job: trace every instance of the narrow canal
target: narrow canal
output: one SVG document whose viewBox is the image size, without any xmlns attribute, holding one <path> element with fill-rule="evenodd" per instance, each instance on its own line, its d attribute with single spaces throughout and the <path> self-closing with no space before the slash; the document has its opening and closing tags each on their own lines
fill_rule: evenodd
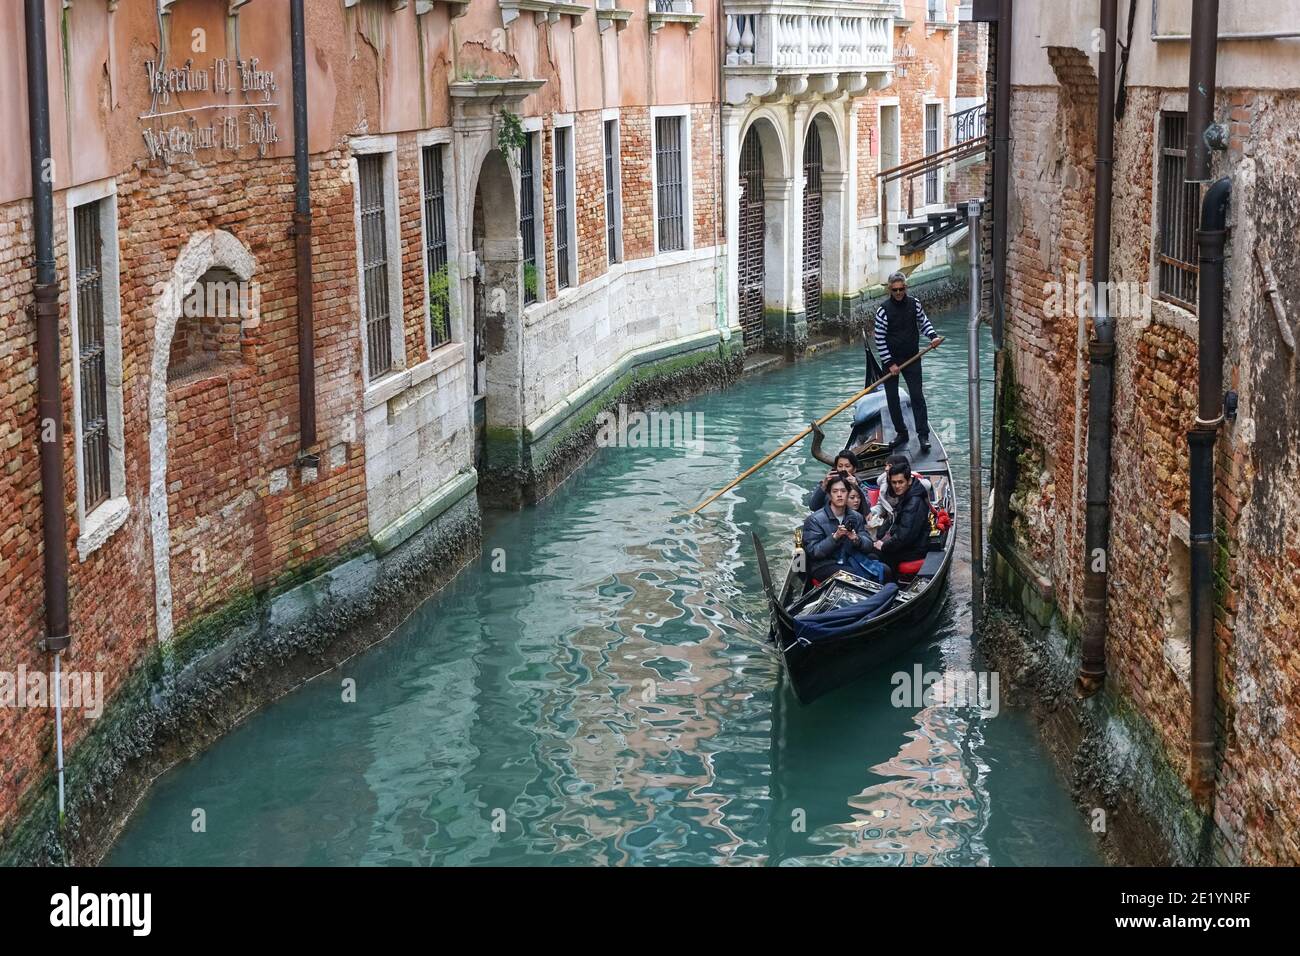
<svg viewBox="0 0 1300 956">
<path fill-rule="evenodd" d="M 703 417 L 704 448 L 605 448 L 544 504 L 521 513 L 485 512 L 483 558 L 411 617 L 391 639 L 256 715 L 200 756 L 158 779 L 107 861 L 116 865 L 661 864 L 831 865 L 841 864 L 1090 865 L 1100 862 L 1085 824 L 1047 760 L 1027 719 L 1016 712 L 949 706 L 894 706 L 895 672 L 971 670 L 968 547 L 963 542 L 935 633 L 880 671 L 803 709 L 778 681 L 779 663 L 765 641 L 767 618 L 748 532 L 756 528 L 772 552 L 783 552 L 805 492 L 826 469 L 795 448 L 695 518 L 680 514 L 862 385 L 862 350 L 846 347 L 679 406 Z M 968 482 L 965 306 L 931 317 L 948 342 L 924 363 L 932 421 L 949 449 L 964 508 Z M 827 427 L 832 444 L 847 434 L 848 417 Z M 343 679 L 355 680 L 355 702 L 344 702 Z M 205 832 L 193 832 L 199 809 Z M 987 340 L 983 370 L 991 378 Z"/>
</svg>

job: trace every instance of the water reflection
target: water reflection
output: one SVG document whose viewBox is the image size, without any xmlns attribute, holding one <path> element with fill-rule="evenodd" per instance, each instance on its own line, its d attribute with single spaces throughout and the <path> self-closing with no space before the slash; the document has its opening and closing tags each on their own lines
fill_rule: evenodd
<svg viewBox="0 0 1300 956">
<path fill-rule="evenodd" d="M 500 864 L 974 865 L 1095 861 L 1086 833 L 1024 722 L 1005 712 L 994 721 L 953 706 L 894 708 L 889 677 L 894 669 L 970 669 L 968 570 L 959 559 L 933 633 L 902 660 L 803 709 L 793 701 L 771 647 L 748 533 L 756 529 L 774 554 L 785 550 L 802 495 L 823 469 L 800 449 L 783 456 L 696 517 L 682 512 L 776 446 L 861 383 L 861 352 L 847 349 L 756 378 L 683 407 L 705 415 L 705 454 L 672 449 L 605 449 L 543 505 L 522 513 L 487 515 L 483 560 L 414 614 L 392 639 L 273 706 L 155 785 L 110 858 L 118 864 Z M 950 448 L 959 495 L 965 493 L 965 353 L 951 343 L 926 360 L 927 395 L 957 431 Z M 965 315 L 953 311 L 935 322 L 957 344 Z M 208 812 L 208 833 L 195 836 L 188 827 L 196 805 Z M 340 678 L 356 680 L 356 703 L 340 702 Z"/>
</svg>

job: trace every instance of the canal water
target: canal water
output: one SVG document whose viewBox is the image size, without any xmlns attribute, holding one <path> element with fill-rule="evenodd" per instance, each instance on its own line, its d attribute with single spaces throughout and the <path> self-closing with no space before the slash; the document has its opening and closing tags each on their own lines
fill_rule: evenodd
<svg viewBox="0 0 1300 956">
<path fill-rule="evenodd" d="M 143 801 L 107 861 L 116 865 L 587 864 L 887 865 L 1091 865 L 1100 863 L 1089 833 L 1025 717 L 986 699 L 935 703 L 904 683 L 926 673 L 971 671 L 969 547 L 962 543 L 936 629 L 904 656 L 806 708 L 796 703 L 765 640 L 768 620 L 749 534 L 756 529 L 774 556 L 785 553 L 804 493 L 826 470 L 801 447 L 785 454 L 696 517 L 682 513 L 862 385 L 862 351 L 847 347 L 749 378 L 733 388 L 673 407 L 703 425 L 698 447 L 603 448 L 547 501 L 521 513 L 486 511 L 483 558 L 415 612 L 391 639 L 260 712 L 197 758 L 160 777 Z M 931 317 L 948 342 L 924 361 L 933 428 L 945 439 L 965 510 L 968 470 L 965 306 Z M 847 435 L 848 416 L 826 426 L 831 444 Z M 983 371 L 991 378 L 991 346 L 985 341 Z"/>
</svg>

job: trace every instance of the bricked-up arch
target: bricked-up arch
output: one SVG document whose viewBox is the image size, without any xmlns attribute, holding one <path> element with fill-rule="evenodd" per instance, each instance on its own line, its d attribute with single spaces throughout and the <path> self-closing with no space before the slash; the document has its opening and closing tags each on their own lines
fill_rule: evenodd
<svg viewBox="0 0 1300 956">
<path fill-rule="evenodd" d="M 171 531 L 169 518 L 167 478 L 168 434 L 168 378 L 172 341 L 185 309 L 186 298 L 201 277 L 214 269 L 226 270 L 244 283 L 251 280 L 256 268 L 256 259 L 238 238 L 225 230 L 213 229 L 194 234 L 177 257 L 169 278 L 157 287 L 154 307 L 154 342 L 150 372 L 149 415 L 150 474 L 149 493 L 155 588 L 156 624 L 159 640 L 169 640 L 173 633 L 173 601 L 171 581 Z"/>
</svg>

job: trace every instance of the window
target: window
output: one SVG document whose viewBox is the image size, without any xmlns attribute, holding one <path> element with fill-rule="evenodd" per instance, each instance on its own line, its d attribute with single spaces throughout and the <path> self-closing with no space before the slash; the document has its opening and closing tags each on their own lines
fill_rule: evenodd
<svg viewBox="0 0 1300 956">
<path fill-rule="evenodd" d="M 106 356 L 105 305 L 101 224 L 103 199 L 74 207 L 75 263 L 75 284 L 77 301 L 79 394 L 81 421 L 81 452 L 84 510 L 89 513 L 110 497 L 108 422 L 108 396 Z"/>
<path fill-rule="evenodd" d="M 122 357 L 115 186 L 112 179 L 71 188 L 66 193 L 67 208 L 74 441 L 79 558 L 84 561 L 124 523 L 130 508 L 126 498 L 123 444 Z"/>
<path fill-rule="evenodd" d="M 685 218 L 685 195 L 683 175 L 682 147 L 684 118 L 680 116 L 662 116 L 655 119 L 656 200 L 656 219 L 659 252 L 686 249 Z"/>
<path fill-rule="evenodd" d="M 572 127 L 556 127 L 554 131 L 554 147 L 557 287 L 561 289 L 569 287 L 572 283 L 574 269 L 575 250 L 572 238 L 576 230 L 573 222 L 572 173 Z"/>
<path fill-rule="evenodd" d="M 423 146 L 423 195 L 425 238 L 425 250 L 428 280 L 428 303 L 430 326 L 430 348 L 436 348 L 450 341 L 450 303 L 448 265 L 448 251 L 443 166 L 444 147 L 439 145 Z"/>
<path fill-rule="evenodd" d="M 1196 311 L 1198 268 L 1197 264 L 1196 217 L 1200 202 L 1200 184 L 1185 182 L 1185 145 L 1186 113 L 1162 113 L 1159 154 L 1157 263 L 1159 297 L 1192 311 Z"/>
<path fill-rule="evenodd" d="M 619 153 L 619 142 L 618 119 L 604 121 L 605 210 L 607 223 L 607 255 L 609 264 L 613 264 L 621 261 L 621 208 L 620 197 L 621 187 Z"/>
<path fill-rule="evenodd" d="M 941 108 L 939 104 L 925 104 L 925 150 L 927 155 L 931 155 L 940 151 L 940 112 Z M 927 205 L 939 203 L 939 170 L 936 166 L 925 173 L 925 201 Z"/>
<path fill-rule="evenodd" d="M 934 22 L 939 22 L 945 20 L 945 0 L 928 0 L 927 7 L 927 20 Z"/>
<path fill-rule="evenodd" d="M 363 314 L 368 354 L 368 370 L 371 380 L 392 371 L 394 365 L 393 333 L 388 238 L 388 221 L 387 198 L 384 177 L 386 162 L 386 154 L 368 154 L 357 157 L 359 189 L 362 272 Z"/>
<path fill-rule="evenodd" d="M 525 132 L 525 145 L 521 148 L 520 163 L 520 230 L 523 247 L 524 293 L 525 305 L 538 301 L 539 274 L 537 268 L 537 253 L 535 208 L 535 166 L 536 132 Z"/>
</svg>

